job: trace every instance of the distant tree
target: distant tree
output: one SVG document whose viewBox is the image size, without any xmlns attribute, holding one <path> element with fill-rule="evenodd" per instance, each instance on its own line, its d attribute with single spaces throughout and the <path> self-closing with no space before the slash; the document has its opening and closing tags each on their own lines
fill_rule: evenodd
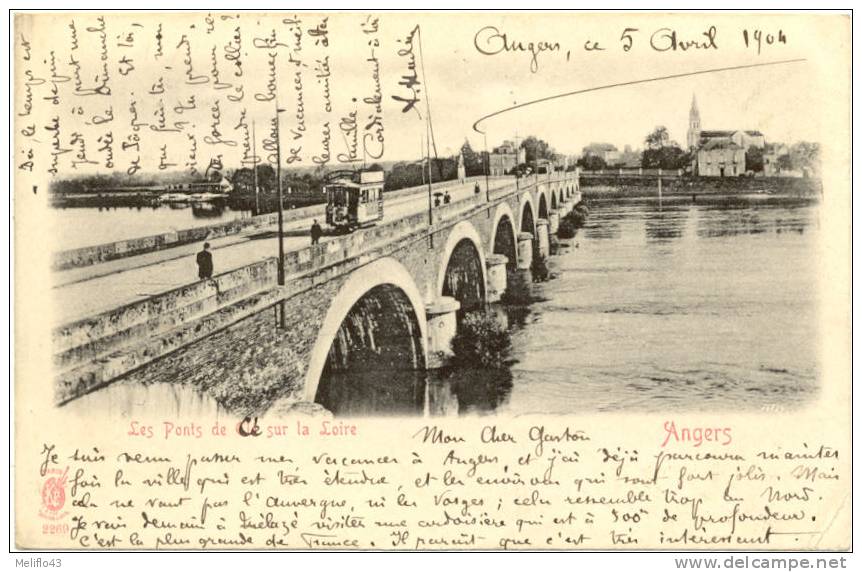
<svg viewBox="0 0 862 572">
<path fill-rule="evenodd" d="M 790 154 L 786 154 L 778 157 L 777 162 L 778 169 L 781 171 L 788 171 L 794 169 L 794 165 L 793 160 Z"/>
<path fill-rule="evenodd" d="M 790 148 L 790 155 L 794 169 L 807 170 L 815 174 L 820 174 L 820 157 L 821 151 L 819 143 L 803 141 L 793 144 Z"/>
<path fill-rule="evenodd" d="M 745 160 L 745 165 L 746 171 L 761 172 L 764 170 L 764 151 L 762 147 L 753 146 L 746 149 Z"/>
<path fill-rule="evenodd" d="M 646 168 L 679 169 L 686 168 L 692 161 L 691 155 L 683 150 L 676 142 L 670 140 L 668 131 L 665 126 L 658 126 L 645 137 L 646 148 L 641 155 L 641 167 Z"/>
<path fill-rule="evenodd" d="M 648 149 L 659 149 L 670 144 L 669 134 L 667 128 L 664 126 L 658 126 L 645 138 L 645 143 Z"/>
<path fill-rule="evenodd" d="M 394 164 L 385 181 L 384 191 L 392 191 L 404 188 L 418 186 L 427 183 L 428 171 L 428 163 L 426 159 L 418 162 L 402 162 Z M 450 158 L 431 159 L 431 176 L 432 182 L 457 179 L 457 160 Z"/>
<path fill-rule="evenodd" d="M 252 169 L 248 168 L 242 168 L 234 171 L 231 178 L 231 182 L 235 190 L 241 193 L 254 193 L 254 173 Z M 258 181 L 258 186 L 261 192 L 272 192 L 277 191 L 275 171 L 271 165 L 267 164 L 261 164 L 256 166 Z"/>
<path fill-rule="evenodd" d="M 264 163 L 256 166 L 258 180 L 258 184 L 262 191 L 267 192 L 273 192 L 277 190 L 277 182 L 275 170 L 270 164 Z"/>
<path fill-rule="evenodd" d="M 531 135 L 525 138 L 522 142 L 520 147 L 525 149 L 525 159 L 528 164 L 533 163 L 538 160 L 554 160 L 557 156 L 555 151 L 548 143 L 543 140 Z"/>
<path fill-rule="evenodd" d="M 603 158 L 596 155 L 581 156 L 577 161 L 577 165 L 583 169 L 589 171 L 595 171 L 607 168 L 607 165 Z"/>
<path fill-rule="evenodd" d="M 324 180 L 326 173 L 320 169 L 316 169 L 312 172 L 305 172 L 300 174 L 293 172 L 288 173 L 283 176 L 283 191 L 290 199 L 318 199 L 322 200 Z"/>
<path fill-rule="evenodd" d="M 650 169 L 660 168 L 673 170 L 686 168 L 691 162 L 692 158 L 690 154 L 684 151 L 672 141 L 671 144 L 657 148 L 649 148 L 644 150 L 642 156 L 642 167 Z"/>
<path fill-rule="evenodd" d="M 242 193 L 253 193 L 254 179 L 252 169 L 246 168 L 241 168 L 234 171 L 231 178 L 231 182 L 235 192 Z"/>
<path fill-rule="evenodd" d="M 388 177 L 385 179 L 384 190 L 389 191 L 420 184 L 423 179 L 424 162 L 420 163 L 416 162 L 400 162 L 393 165 Z"/>
<path fill-rule="evenodd" d="M 483 157 L 473 150 L 468 140 L 465 141 L 461 148 L 461 153 L 464 159 L 465 172 L 468 177 L 480 175 L 484 174 L 484 170 Z"/>
</svg>

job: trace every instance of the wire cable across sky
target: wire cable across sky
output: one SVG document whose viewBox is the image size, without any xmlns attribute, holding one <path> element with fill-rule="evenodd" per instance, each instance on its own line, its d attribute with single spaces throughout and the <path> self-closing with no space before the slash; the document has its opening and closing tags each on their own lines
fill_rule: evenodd
<svg viewBox="0 0 862 572">
<path fill-rule="evenodd" d="M 473 130 L 485 136 L 486 132 L 480 129 L 480 125 L 487 120 L 511 111 L 560 98 L 619 87 L 655 82 L 692 76 L 729 71 L 762 67 L 804 62 L 805 58 L 794 59 L 726 67 L 695 71 L 624 82 L 592 87 L 550 96 L 514 105 L 481 117 L 473 125 Z"/>
</svg>

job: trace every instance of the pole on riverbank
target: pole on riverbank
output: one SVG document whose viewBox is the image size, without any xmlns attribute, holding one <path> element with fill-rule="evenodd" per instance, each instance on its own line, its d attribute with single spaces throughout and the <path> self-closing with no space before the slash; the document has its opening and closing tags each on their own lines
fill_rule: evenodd
<svg viewBox="0 0 862 572">
<path fill-rule="evenodd" d="M 659 206 L 661 206 L 662 198 L 662 171 L 660 167 L 658 170 L 658 192 Z"/>
</svg>

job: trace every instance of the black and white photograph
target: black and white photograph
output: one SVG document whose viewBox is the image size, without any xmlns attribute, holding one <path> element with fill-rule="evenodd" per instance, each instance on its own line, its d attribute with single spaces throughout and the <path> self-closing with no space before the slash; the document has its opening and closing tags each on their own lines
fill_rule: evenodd
<svg viewBox="0 0 862 572">
<path fill-rule="evenodd" d="M 542 508 L 543 489 L 562 468 L 594 471 L 573 478 L 626 498 L 625 516 L 613 504 L 569 517 L 611 528 L 594 547 L 695 549 L 845 546 L 846 530 L 831 529 L 803 497 L 834 476 L 820 500 L 833 521 L 849 467 L 850 325 L 850 16 L 843 13 L 621 12 L 295 12 L 279 10 L 17 12 L 13 16 L 13 174 L 15 185 L 16 412 L 60 419 L 62 424 L 17 445 L 21 454 L 46 463 L 37 477 L 46 522 L 72 524 L 44 542 L 49 546 L 75 545 L 90 502 L 127 511 L 148 544 L 136 546 L 125 529 L 110 543 L 77 548 L 276 548 L 251 521 L 250 489 L 229 478 L 231 449 L 265 462 L 276 454 L 236 445 L 284 439 L 294 447 L 308 431 L 380 460 L 388 431 L 402 466 L 426 457 L 409 443 L 440 445 L 442 469 L 467 471 L 467 477 L 439 476 L 455 490 L 493 464 L 501 497 L 464 501 L 456 540 L 429 542 L 421 522 L 391 547 L 366 529 L 361 543 L 349 544 L 327 525 L 326 534 L 284 535 L 286 549 L 536 549 L 530 530 L 551 530 L 569 508 Z M 187 488 L 216 449 L 202 444 L 218 436 L 240 440 L 215 455 L 226 471 L 196 491 L 212 501 L 223 484 L 236 494 L 209 514 L 239 519 L 238 540 L 164 538 L 160 526 L 178 531 L 190 523 L 103 494 L 122 483 L 132 452 L 106 452 L 105 444 L 142 443 L 166 447 L 152 462 L 173 463 Z M 529 501 L 513 535 L 498 538 L 460 526 L 469 519 L 498 519 L 512 486 L 520 483 Z M 688 480 L 705 487 L 733 516 L 701 516 L 698 502 L 678 500 Z M 350 474 L 325 472 L 326 486 L 401 483 L 361 466 Z M 696 463 L 665 470 L 663 452 L 676 445 L 692 456 L 711 447 L 719 469 Z M 486 446 L 536 446 L 513 465 L 472 446 L 468 432 Z M 282 486 L 308 480 L 301 471 L 332 450 L 309 444 L 312 460 L 278 474 Z M 547 549 L 590 547 L 584 531 L 549 536 Z M 728 501 L 734 479 L 759 486 L 735 508 Z M 49 483 L 51 443 L 57 433 L 67 450 Z M 645 538 L 614 522 L 656 518 Z M 662 528 L 687 501 L 692 527 Z M 821 438 L 803 437 L 820 419 L 831 419 Z M 381 494 L 344 517 L 398 498 Z M 822 464 L 798 470 L 789 460 L 815 458 Z M 124 468 L 98 478 L 102 460 Z M 728 517 L 746 531 L 719 532 Z M 452 508 L 436 524 L 453 527 Z M 383 431 L 365 442 L 363 426 Z M 193 526 L 206 529 L 206 506 Z"/>
</svg>

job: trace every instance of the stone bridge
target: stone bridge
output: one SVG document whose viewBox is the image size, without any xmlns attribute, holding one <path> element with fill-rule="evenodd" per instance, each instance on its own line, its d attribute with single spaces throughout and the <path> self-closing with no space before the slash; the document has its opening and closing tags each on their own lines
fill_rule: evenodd
<svg viewBox="0 0 862 572">
<path fill-rule="evenodd" d="M 228 380 L 232 390 L 249 395 L 247 412 L 255 410 L 255 403 L 321 401 L 326 388 L 321 382 L 327 373 L 365 368 L 424 369 L 438 366 L 447 354 L 460 314 L 498 300 L 519 268 L 526 271 L 536 257 L 549 255 L 550 236 L 556 232 L 559 221 L 581 199 L 577 172 L 533 176 L 500 188 L 475 194 L 466 199 L 433 208 L 431 222 L 426 211 L 285 254 L 285 286 L 277 285 L 277 260 L 272 258 L 60 327 L 53 332 L 56 404 L 63 405 L 118 381 L 146 384 L 166 381 L 192 384 L 204 390 L 216 380 Z"/>
</svg>

